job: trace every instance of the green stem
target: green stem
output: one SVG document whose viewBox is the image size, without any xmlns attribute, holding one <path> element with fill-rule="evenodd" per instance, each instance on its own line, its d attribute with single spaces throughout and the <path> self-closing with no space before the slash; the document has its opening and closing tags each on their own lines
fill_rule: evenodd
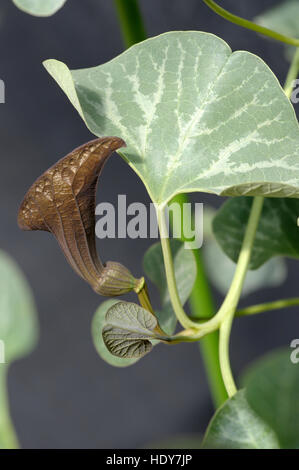
<svg viewBox="0 0 299 470">
<path fill-rule="evenodd" d="M 138 4 L 138 0 L 114 0 L 123 37 L 126 47 L 129 47 L 137 43 L 146 39 L 146 34 L 141 13 Z"/>
<path fill-rule="evenodd" d="M 219 358 L 219 334 L 216 330 L 200 340 L 199 345 L 214 405 L 216 409 L 228 398 L 221 374 Z M 189 301 L 192 317 L 195 321 L 201 318 L 201 315 L 206 318 L 212 317 L 216 313 L 210 286 L 206 276 L 205 269 L 200 250 L 196 248 L 193 252 L 197 268 L 197 275 Z M 189 197 L 185 194 L 179 194 L 172 199 L 170 203 L 178 203 L 181 208 L 181 215 L 183 208 L 183 204 L 189 202 Z M 181 217 L 182 226 L 181 227 L 181 232 L 183 235 L 183 218 Z M 173 226 L 177 222 L 170 218 Z"/>
<path fill-rule="evenodd" d="M 157 216 L 160 234 L 161 243 L 166 275 L 167 283 L 172 306 L 176 315 L 178 320 L 184 328 L 196 328 L 198 325 L 189 318 L 185 312 L 181 303 L 178 292 L 176 282 L 174 269 L 171 250 L 170 247 L 168 229 L 166 225 L 165 214 L 165 207 L 161 208 L 157 208 Z"/>
<path fill-rule="evenodd" d="M 231 327 L 236 308 L 241 294 L 250 259 L 253 244 L 258 223 L 262 209 L 264 198 L 258 196 L 253 199 L 253 203 L 240 253 L 231 286 L 223 303 L 217 314 L 211 319 L 201 324 L 193 322 L 188 318 L 183 309 L 177 291 L 174 271 L 165 220 L 164 209 L 158 209 L 157 214 L 161 237 L 161 241 L 169 292 L 173 307 L 178 319 L 184 328 L 194 328 L 194 333 L 193 338 L 200 339 L 220 327 L 219 348 L 219 355 L 220 367 L 223 380 L 228 396 L 232 396 L 236 390 L 230 366 L 229 355 L 229 342 Z"/>
<path fill-rule="evenodd" d="M 235 312 L 242 290 L 243 285 L 247 271 L 257 228 L 262 209 L 264 198 L 259 196 L 254 198 L 242 246 L 238 260 L 233 280 L 227 295 L 219 312 L 219 313 L 224 312 L 224 317 L 220 327 L 220 337 L 219 346 L 220 364 L 222 375 L 227 392 L 230 397 L 236 393 L 236 388 L 231 370 L 229 356 L 229 341 L 232 323 Z"/>
<path fill-rule="evenodd" d="M 9 403 L 7 391 L 7 366 L 4 364 L 0 364 L 0 449 L 15 449 L 19 448 L 18 440 L 14 430 L 9 411 Z"/>
<path fill-rule="evenodd" d="M 206 5 L 216 13 L 225 19 L 244 28 L 252 30 L 258 33 L 269 37 L 278 41 L 298 47 L 299 45 L 299 39 L 289 37 L 262 26 L 233 14 L 221 7 L 216 3 L 212 0 L 203 0 Z"/>
<path fill-rule="evenodd" d="M 295 297 L 295 298 L 286 299 L 275 301 L 263 303 L 247 307 L 243 309 L 241 309 L 236 312 L 236 316 L 241 317 L 239 316 L 253 315 L 265 312 L 270 311 L 276 310 L 289 307 L 299 306 L 299 297 Z"/>
<path fill-rule="evenodd" d="M 228 396 L 224 384 L 221 373 L 219 357 L 219 332 L 215 331 L 200 340 L 199 345 L 207 376 L 215 408 L 217 409 L 223 403 L 227 400 Z M 196 249 L 196 254 L 197 274 L 196 281 L 189 300 L 192 314 L 200 314 L 201 311 L 207 317 L 211 317 L 215 314 L 215 309 L 210 287 L 206 278 L 204 267 L 200 251 Z"/>
</svg>

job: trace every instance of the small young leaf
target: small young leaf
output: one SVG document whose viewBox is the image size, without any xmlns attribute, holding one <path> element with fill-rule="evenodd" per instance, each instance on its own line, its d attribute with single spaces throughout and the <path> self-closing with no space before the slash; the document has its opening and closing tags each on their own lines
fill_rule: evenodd
<svg viewBox="0 0 299 470">
<path fill-rule="evenodd" d="M 4 252 L 0 250 L 0 340 L 4 341 L 5 353 L 5 362 L 9 363 L 31 352 L 37 341 L 38 333 L 38 326 L 36 309 L 30 288 L 21 271 L 12 259 Z"/>
<path fill-rule="evenodd" d="M 103 340 L 102 332 L 105 322 L 105 316 L 107 311 L 111 306 L 115 305 L 118 301 L 113 299 L 109 299 L 101 303 L 94 315 L 92 322 L 92 336 L 95 347 L 98 353 L 104 361 L 113 366 L 120 367 L 126 367 L 131 365 L 135 363 L 138 359 L 134 358 L 126 358 L 118 357 L 110 353 L 105 344 Z"/>
<path fill-rule="evenodd" d="M 35 16 L 50 16 L 57 12 L 61 7 L 65 4 L 66 0 L 13 0 L 14 4 L 19 8 L 25 12 Z"/>
<path fill-rule="evenodd" d="M 153 314 L 136 304 L 129 302 L 118 302 L 108 309 L 106 314 L 105 323 L 102 333 L 104 342 L 108 350 L 114 355 L 123 358 L 140 358 L 152 350 L 152 344 L 150 340 L 163 339 L 158 333 L 154 331 L 158 326 L 157 320 Z"/>
<path fill-rule="evenodd" d="M 56 60 L 45 61 L 45 67 L 65 92 L 91 131 L 97 135 L 118 135 L 126 141 L 128 147 L 118 151 L 143 181 L 153 201 L 162 207 L 175 195 L 182 192 L 200 191 L 228 196 L 255 195 L 290 197 L 299 197 L 299 132 L 298 123 L 292 106 L 274 74 L 260 58 L 246 51 L 232 52 L 229 46 L 219 38 L 209 33 L 180 31 L 166 33 L 137 44 L 106 64 L 89 69 L 70 71 L 65 64 Z"/>
<path fill-rule="evenodd" d="M 208 427 L 203 443 L 203 448 L 208 449 L 280 449 L 279 444 L 276 436 L 274 432 L 250 407 L 246 399 L 244 390 L 239 390 L 232 398 L 228 400 L 217 410 Z"/>
<path fill-rule="evenodd" d="M 244 376 L 244 382 L 246 386 L 246 396 L 249 403 L 253 410 L 276 432 L 282 448 L 295 449 L 299 449 L 299 375 L 298 364 L 291 361 L 291 355 L 293 351 L 291 349 L 272 352 L 253 365 Z"/>
<path fill-rule="evenodd" d="M 250 264 L 250 269 L 256 269 L 272 257 L 277 256 L 285 256 L 295 258 L 299 258 L 299 229 L 297 224 L 297 220 L 299 215 L 299 202 L 297 199 L 275 198 L 266 198 L 264 204 L 255 239 Z M 235 262 L 237 261 L 243 240 L 253 198 L 243 197 L 231 199 L 225 202 L 217 213 L 213 221 L 213 230 L 216 238 L 221 247 L 227 255 Z"/>
<path fill-rule="evenodd" d="M 156 285 L 160 293 L 162 308 L 155 312 L 158 318 L 161 328 L 169 335 L 173 334 L 176 324 L 176 317 L 173 311 L 168 291 L 164 265 L 162 250 L 160 242 L 152 245 L 147 251 L 144 256 L 143 265 L 146 276 Z M 176 280 L 181 303 L 185 304 L 191 293 L 195 280 L 197 271 L 196 264 L 192 250 L 185 249 L 183 244 L 177 240 L 171 239 L 170 242 L 174 265 Z"/>
</svg>

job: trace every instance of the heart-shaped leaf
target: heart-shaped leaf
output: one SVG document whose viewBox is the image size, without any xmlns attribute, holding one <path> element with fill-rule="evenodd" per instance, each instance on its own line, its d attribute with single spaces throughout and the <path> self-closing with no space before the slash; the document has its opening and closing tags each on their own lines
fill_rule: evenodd
<svg viewBox="0 0 299 470">
<path fill-rule="evenodd" d="M 276 351 L 271 353 L 254 364 L 245 375 L 244 382 L 246 385 L 246 395 L 248 402 L 252 408 L 276 433 L 278 437 L 282 448 L 299 449 L 299 381 L 298 360 L 292 362 L 291 355 L 299 356 L 294 349 Z"/>
<path fill-rule="evenodd" d="M 203 443 L 203 448 L 210 449 L 279 449 L 280 447 L 276 436 L 274 432 L 253 410 L 249 405 L 246 398 L 244 390 L 240 390 L 230 399 L 226 401 L 222 407 L 217 410 L 208 427 Z"/>
<path fill-rule="evenodd" d="M 36 344 L 38 333 L 37 315 L 31 291 L 23 275 L 13 260 L 4 252 L 0 250 L 0 340 L 2 340 L 5 348 L 5 362 L 9 363 L 25 355 L 31 351 Z"/>
<path fill-rule="evenodd" d="M 168 291 L 162 251 L 161 245 L 159 242 L 152 245 L 147 251 L 144 256 L 143 265 L 146 276 L 156 285 L 160 293 L 162 310 L 155 311 L 161 327 L 168 335 L 173 334 L 177 322 L 176 317 L 173 311 Z M 191 293 L 196 277 L 197 270 L 196 263 L 192 250 L 185 249 L 184 244 L 177 240 L 171 238 L 170 243 L 174 265 L 176 281 L 181 302 L 184 305 Z"/>
<path fill-rule="evenodd" d="M 299 258 L 299 229 L 297 224 L 297 220 L 299 215 L 299 203 L 296 199 L 278 198 L 274 199 L 268 198 L 265 200 L 255 239 L 250 262 L 250 269 L 256 269 L 272 257 L 275 256 L 285 256 L 295 258 Z M 213 221 L 213 230 L 216 238 L 221 247 L 227 255 L 235 262 L 237 261 L 241 246 L 243 240 L 252 202 L 252 198 L 244 198 L 231 199 L 225 202 L 217 213 Z"/>
<path fill-rule="evenodd" d="M 125 367 L 133 364 L 139 359 L 135 358 L 125 358 L 116 356 L 110 353 L 105 344 L 103 340 L 102 332 L 105 322 L 105 317 L 107 310 L 119 301 L 113 299 L 109 299 L 101 303 L 101 304 L 95 313 L 92 322 L 92 335 L 94 344 L 97 351 L 100 356 L 104 360 L 109 364 L 113 366 L 121 367 Z"/>
<path fill-rule="evenodd" d="M 104 343 L 111 354 L 123 358 L 133 358 L 137 359 L 142 357 L 152 350 L 152 346 L 151 340 L 168 339 L 162 336 L 158 330 L 158 323 L 156 318 L 153 314 L 136 304 L 129 302 L 118 302 L 108 309 L 106 314 L 104 327 L 102 331 Z"/>
<path fill-rule="evenodd" d="M 45 61 L 45 67 L 65 92 L 91 131 L 97 135 L 117 135 L 125 140 L 127 147 L 119 152 L 142 179 L 153 201 L 163 207 L 174 195 L 183 192 L 200 191 L 222 195 L 257 195 L 289 197 L 299 197 L 299 129 L 293 108 L 272 72 L 262 60 L 253 54 L 243 51 L 233 52 L 224 41 L 213 35 L 201 32 L 170 32 L 135 45 L 119 56 L 104 65 L 84 70 L 70 71 L 65 64 L 54 60 Z"/>
<path fill-rule="evenodd" d="M 299 4 L 298 0 L 286 0 L 288 1 L 283 1 L 279 4 L 267 10 L 255 18 L 254 21 L 259 24 L 263 26 L 271 29 L 277 32 L 291 37 L 298 38 L 299 36 L 299 24 L 298 20 L 299 14 Z M 285 45 L 287 53 L 287 57 L 291 58 L 295 49 L 295 47 L 289 45 Z"/>
<path fill-rule="evenodd" d="M 66 0 L 13 0 L 13 3 L 19 8 L 25 12 L 35 16 L 50 16 L 57 12 L 61 7 L 65 4 Z"/>
</svg>

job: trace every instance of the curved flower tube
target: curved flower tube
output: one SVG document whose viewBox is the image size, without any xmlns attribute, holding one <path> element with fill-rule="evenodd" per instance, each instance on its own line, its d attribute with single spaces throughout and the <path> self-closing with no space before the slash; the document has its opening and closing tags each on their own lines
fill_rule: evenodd
<svg viewBox="0 0 299 470">
<path fill-rule="evenodd" d="M 27 193 L 21 205 L 18 216 L 18 224 L 22 230 L 41 230 L 51 232 L 56 238 L 66 258 L 78 275 L 88 282 L 97 293 L 106 296 L 117 296 L 133 290 L 138 291 L 142 280 L 136 280 L 127 268 L 117 262 L 108 262 L 104 265 L 97 254 L 95 239 L 95 196 L 99 176 L 108 158 L 112 152 L 126 145 L 124 141 L 117 137 L 104 137 L 89 142 L 79 147 L 60 160 L 35 181 Z"/>
</svg>

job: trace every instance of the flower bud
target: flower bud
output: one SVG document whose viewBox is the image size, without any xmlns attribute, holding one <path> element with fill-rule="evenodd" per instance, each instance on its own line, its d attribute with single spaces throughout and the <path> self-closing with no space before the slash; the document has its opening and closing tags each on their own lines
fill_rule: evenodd
<svg viewBox="0 0 299 470">
<path fill-rule="evenodd" d="M 94 290 L 98 293 L 104 296 L 118 296 L 129 292 L 133 290 L 137 291 L 141 280 L 136 279 L 126 267 L 119 263 L 110 261 L 105 263 L 101 272 L 101 276 L 98 281 L 94 286 Z"/>
</svg>

